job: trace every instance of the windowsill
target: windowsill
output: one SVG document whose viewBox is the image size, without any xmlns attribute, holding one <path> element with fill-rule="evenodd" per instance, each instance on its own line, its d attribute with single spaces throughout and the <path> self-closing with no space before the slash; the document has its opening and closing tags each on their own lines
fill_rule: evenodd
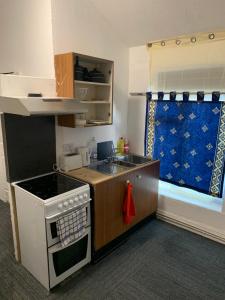
<svg viewBox="0 0 225 300">
<path fill-rule="evenodd" d="M 195 191 L 190 189 L 177 186 L 160 180 L 159 183 L 159 194 L 166 197 L 176 200 L 177 200 L 194 205 L 201 207 L 218 212 L 222 212 L 223 206 L 223 198 L 218 198 Z"/>
</svg>

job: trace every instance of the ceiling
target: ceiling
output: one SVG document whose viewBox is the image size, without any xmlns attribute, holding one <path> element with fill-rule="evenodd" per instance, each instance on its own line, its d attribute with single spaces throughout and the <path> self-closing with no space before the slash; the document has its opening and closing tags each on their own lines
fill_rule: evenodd
<svg viewBox="0 0 225 300">
<path fill-rule="evenodd" d="M 179 35 L 225 29 L 225 0 L 139 0 L 91 0 L 98 10 L 117 32 L 123 41 L 129 46 L 135 46 L 142 45 L 148 42 L 161 39 L 179 36 Z"/>
</svg>

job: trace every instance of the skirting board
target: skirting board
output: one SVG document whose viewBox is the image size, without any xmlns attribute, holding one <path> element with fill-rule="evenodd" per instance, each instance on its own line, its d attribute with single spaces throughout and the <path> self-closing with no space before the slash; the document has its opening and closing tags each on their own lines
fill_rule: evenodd
<svg viewBox="0 0 225 300">
<path fill-rule="evenodd" d="M 163 212 L 165 211 L 158 210 L 156 216 L 157 218 L 161 220 L 169 223 L 182 228 L 210 239 L 220 243 L 225 244 L 225 235 L 219 232 L 217 232 L 206 226 L 201 226 L 203 225 L 178 216 L 171 213 Z"/>
</svg>

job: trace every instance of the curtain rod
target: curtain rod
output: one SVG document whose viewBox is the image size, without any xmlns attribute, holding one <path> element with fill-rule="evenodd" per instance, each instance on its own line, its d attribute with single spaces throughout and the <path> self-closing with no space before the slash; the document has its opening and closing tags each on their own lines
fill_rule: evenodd
<svg viewBox="0 0 225 300">
<path fill-rule="evenodd" d="M 146 96 L 147 92 L 130 92 L 130 94 L 129 92 L 130 96 Z M 212 92 L 214 92 L 214 91 L 211 92 L 205 92 L 204 91 L 204 95 L 208 95 L 212 94 Z M 189 92 L 189 95 L 197 95 L 197 92 Z M 225 91 L 219 91 L 220 93 L 220 95 L 225 95 Z M 176 95 L 183 95 L 183 92 L 176 92 Z M 167 94 L 168 94 L 169 96 L 170 92 L 167 92 L 163 91 L 164 95 Z M 153 94 L 158 95 L 158 92 L 149 92 Z M 161 92 L 160 90 L 159 92 Z"/>
<path fill-rule="evenodd" d="M 150 48 L 154 45 L 161 46 L 163 47 L 167 45 L 174 45 L 172 44 L 179 46 L 183 44 L 194 44 L 198 42 L 211 41 L 217 41 L 224 40 L 225 38 L 225 31 L 218 31 L 216 32 L 208 32 L 194 33 L 190 35 L 185 35 L 171 38 L 165 39 L 157 40 L 150 42 L 147 43 L 147 47 Z"/>
<path fill-rule="evenodd" d="M 172 103 L 170 102 L 175 103 L 173 102 L 177 103 L 175 102 L 180 103 L 209 103 L 207 104 L 216 103 L 225 103 L 225 101 L 223 100 L 216 101 L 206 100 L 190 100 L 190 99 L 186 101 L 181 100 L 177 100 L 163 99 L 164 100 L 158 99 L 152 99 L 148 101 L 157 102 L 168 102 Z"/>
</svg>

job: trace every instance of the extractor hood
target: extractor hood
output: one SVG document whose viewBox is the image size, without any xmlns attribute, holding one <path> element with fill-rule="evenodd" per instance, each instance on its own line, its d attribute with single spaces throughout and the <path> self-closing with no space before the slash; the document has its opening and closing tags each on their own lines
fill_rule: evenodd
<svg viewBox="0 0 225 300">
<path fill-rule="evenodd" d="M 75 100 L 66 98 L 48 97 L 41 97 L 43 98 L 35 97 L 10 97 L 0 96 L 0 112 L 27 116 L 34 115 L 60 115 L 65 114 L 82 113 L 86 113 L 87 109 L 80 108 L 79 102 Z"/>
<path fill-rule="evenodd" d="M 64 114 L 83 113 L 87 112 L 87 109 L 84 109 L 80 103 L 74 99 L 64 98 L 56 96 L 55 79 L 33 77 L 29 76 L 13 75 L 0 75 L 0 112 L 4 113 L 8 113 L 27 116 L 34 115 L 59 115 Z M 30 93 L 40 93 L 43 97 L 26 97 Z"/>
</svg>

